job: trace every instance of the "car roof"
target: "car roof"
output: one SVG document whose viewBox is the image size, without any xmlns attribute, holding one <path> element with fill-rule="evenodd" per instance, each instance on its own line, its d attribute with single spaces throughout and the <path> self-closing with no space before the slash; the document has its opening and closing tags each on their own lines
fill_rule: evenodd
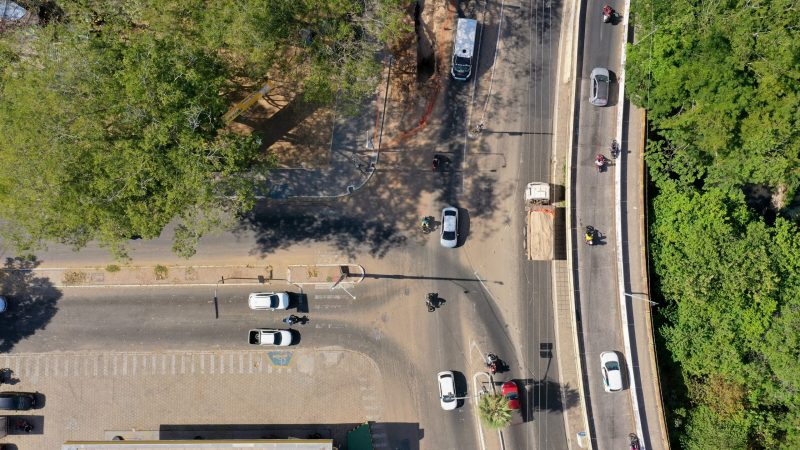
<svg viewBox="0 0 800 450">
<path fill-rule="evenodd" d="M 614 361 L 618 363 L 619 359 L 616 353 L 617 352 L 607 351 L 601 353 L 600 357 L 603 364 L 610 361 Z"/>
<path fill-rule="evenodd" d="M 448 207 L 443 209 L 442 213 L 443 215 L 443 222 L 442 231 L 455 231 L 457 226 L 457 209 L 452 207 Z"/>
</svg>

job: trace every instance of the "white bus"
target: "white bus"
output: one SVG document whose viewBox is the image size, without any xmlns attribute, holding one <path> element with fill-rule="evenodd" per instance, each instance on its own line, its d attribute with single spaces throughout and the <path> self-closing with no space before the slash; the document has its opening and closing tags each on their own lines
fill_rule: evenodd
<svg viewBox="0 0 800 450">
<path fill-rule="evenodd" d="M 473 60 L 477 28 L 477 21 L 474 19 L 459 18 L 457 24 L 454 46 L 451 73 L 454 79 L 462 81 L 468 80 L 472 72 Z"/>
</svg>

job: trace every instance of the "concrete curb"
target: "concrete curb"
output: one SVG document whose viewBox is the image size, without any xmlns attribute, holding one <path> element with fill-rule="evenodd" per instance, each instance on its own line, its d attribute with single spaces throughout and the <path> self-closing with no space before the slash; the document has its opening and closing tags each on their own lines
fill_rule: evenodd
<svg viewBox="0 0 800 450">
<path fill-rule="evenodd" d="M 270 264 L 259 267 L 251 265 L 227 265 L 215 266 L 211 265 L 193 266 L 171 265 L 135 266 L 122 266 L 110 265 L 105 267 L 92 266 L 61 268 L 8 269 L 3 271 L 17 276 L 28 274 L 41 279 L 47 279 L 55 288 L 150 287 L 203 286 L 230 285 L 268 285 L 277 280 L 273 278 L 273 268 Z"/>
</svg>

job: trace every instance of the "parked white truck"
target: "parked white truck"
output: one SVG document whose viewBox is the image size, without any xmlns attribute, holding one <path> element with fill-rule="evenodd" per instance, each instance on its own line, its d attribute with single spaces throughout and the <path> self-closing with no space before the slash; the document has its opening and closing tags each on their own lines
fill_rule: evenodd
<svg viewBox="0 0 800 450">
<path fill-rule="evenodd" d="M 525 198 L 527 214 L 527 248 L 529 260 L 552 260 L 554 256 L 554 233 L 555 207 L 551 205 L 550 184 L 541 182 L 532 182 L 527 184 L 525 192 Z"/>
</svg>

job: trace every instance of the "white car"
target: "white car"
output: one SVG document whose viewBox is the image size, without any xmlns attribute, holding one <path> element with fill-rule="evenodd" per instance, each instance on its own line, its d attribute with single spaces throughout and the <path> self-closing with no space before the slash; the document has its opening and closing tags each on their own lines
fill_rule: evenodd
<svg viewBox="0 0 800 450">
<path fill-rule="evenodd" d="M 276 346 L 287 346 L 291 345 L 293 340 L 291 332 L 287 330 L 267 329 L 254 329 L 249 331 L 248 340 L 251 345 Z"/>
<path fill-rule="evenodd" d="M 604 388 L 606 392 L 614 392 L 621 391 L 623 387 L 621 366 L 616 352 L 603 352 L 600 356 L 602 368 L 602 373 Z"/>
<path fill-rule="evenodd" d="M 268 293 L 252 293 L 249 295 L 248 302 L 250 309 L 257 310 L 284 310 L 288 308 L 289 304 L 289 295 L 285 292 L 270 292 Z"/>
<path fill-rule="evenodd" d="M 440 242 L 443 247 L 450 248 L 454 248 L 457 246 L 458 236 L 458 209 L 454 207 L 445 207 L 442 211 L 442 216 L 441 237 Z"/>
<path fill-rule="evenodd" d="M 455 386 L 454 375 L 452 371 L 444 371 L 437 374 L 439 393 L 441 409 L 448 411 L 453 410 L 457 407 L 457 401 L 455 391 Z"/>
</svg>

